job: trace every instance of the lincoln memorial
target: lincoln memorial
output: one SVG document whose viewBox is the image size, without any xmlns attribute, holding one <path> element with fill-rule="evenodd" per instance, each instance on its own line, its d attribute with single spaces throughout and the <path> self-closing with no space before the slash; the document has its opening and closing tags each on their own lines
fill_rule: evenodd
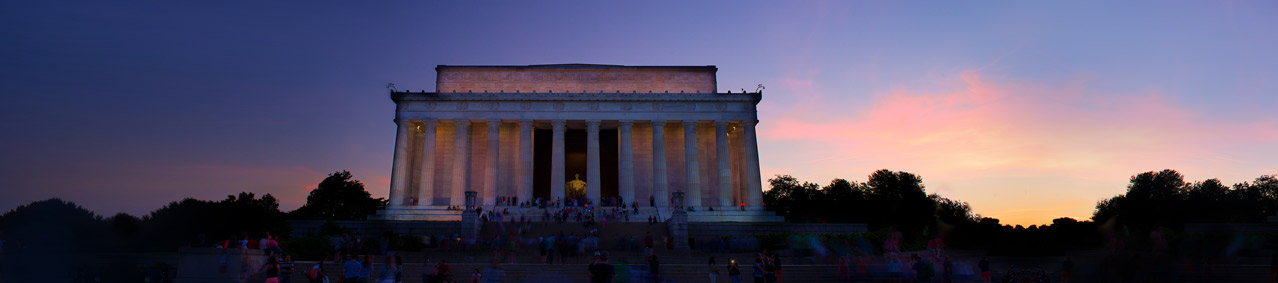
<svg viewBox="0 0 1278 283">
<path fill-rule="evenodd" d="M 780 217 L 763 209 L 756 125 L 761 92 L 718 92 L 715 66 L 639 66 L 562 64 L 518 66 L 438 66 L 435 91 L 391 91 L 390 98 L 396 103 L 395 120 L 397 127 L 388 207 L 371 219 L 455 221 L 461 216 L 451 208 L 466 205 L 466 192 L 473 192 L 472 204 L 485 207 L 514 209 L 531 201 L 586 204 L 593 206 L 637 205 L 642 208 L 655 207 L 654 214 L 680 204 L 674 196 L 679 194 L 691 220 L 780 221 Z M 584 190 L 572 190 L 572 186 L 584 183 Z"/>
</svg>

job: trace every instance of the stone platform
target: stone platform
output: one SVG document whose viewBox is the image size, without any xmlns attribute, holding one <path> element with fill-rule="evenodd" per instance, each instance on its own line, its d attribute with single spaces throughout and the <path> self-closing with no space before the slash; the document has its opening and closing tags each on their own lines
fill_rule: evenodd
<svg viewBox="0 0 1278 283">
<path fill-rule="evenodd" d="M 410 221 L 461 221 L 462 210 L 452 210 L 447 206 L 404 206 L 397 208 L 391 208 L 377 211 L 377 214 L 369 216 L 369 220 L 387 220 Z"/>
<path fill-rule="evenodd" d="M 763 207 L 713 207 L 713 211 L 708 207 L 698 207 L 696 211 L 692 211 L 688 212 L 688 222 L 749 222 L 756 223 L 760 222 L 767 223 L 777 223 L 784 222 L 784 217 L 775 214 L 774 212 L 767 210 Z"/>
<path fill-rule="evenodd" d="M 712 207 L 700 207 L 695 211 L 688 212 L 688 222 L 784 222 L 784 216 L 779 216 L 763 207 Z M 375 215 L 370 215 L 369 220 L 420 221 L 460 221 L 462 212 L 458 210 L 449 210 L 447 206 L 407 206 L 399 208 L 390 208 L 378 211 Z M 540 221 L 545 213 L 549 212 L 553 214 L 554 208 L 547 208 L 508 206 L 487 206 L 483 211 L 509 211 L 509 215 L 517 219 L 521 215 L 526 216 L 529 221 Z M 668 220 L 673 209 L 666 207 L 639 207 L 637 213 L 630 214 L 630 222 L 646 222 L 649 216 L 655 216 L 662 221 Z M 608 219 L 614 222 L 624 222 L 624 219 Z M 612 207 L 602 208 L 610 211 Z"/>
</svg>

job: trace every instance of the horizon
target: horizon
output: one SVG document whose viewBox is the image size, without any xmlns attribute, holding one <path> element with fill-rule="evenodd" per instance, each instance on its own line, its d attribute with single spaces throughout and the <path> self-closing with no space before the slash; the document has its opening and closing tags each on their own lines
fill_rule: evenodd
<svg viewBox="0 0 1278 283">
<path fill-rule="evenodd" d="M 5 93 L 2 173 L 11 183 L 0 203 L 0 212 L 48 198 L 60 198 L 106 217 L 121 212 L 140 217 L 184 197 L 215 201 L 243 191 L 278 197 L 282 211 L 295 210 L 326 174 L 349 169 L 374 197 L 387 197 L 395 135 L 394 106 L 384 86 L 391 82 L 403 90 L 433 90 L 436 65 L 511 65 L 566 64 L 717 66 L 720 92 L 766 86 L 758 109 L 759 149 L 763 182 L 779 174 L 824 186 L 836 178 L 862 182 L 878 168 L 921 175 L 927 192 L 970 204 L 974 213 L 1012 225 L 1044 225 L 1061 216 L 1089 221 L 1097 202 L 1125 192 L 1129 177 L 1147 171 L 1178 170 L 1189 183 L 1216 178 L 1228 186 L 1278 172 L 1278 115 L 1269 109 L 1278 102 L 1278 55 L 1264 48 L 1278 43 L 1275 3 L 1128 2 L 1038 3 L 773 3 L 763 2 L 530 4 L 526 3 L 355 3 L 295 5 L 252 3 L 85 3 L 0 3 L 0 36 L 12 39 L 0 52 L 0 93 Z"/>
</svg>

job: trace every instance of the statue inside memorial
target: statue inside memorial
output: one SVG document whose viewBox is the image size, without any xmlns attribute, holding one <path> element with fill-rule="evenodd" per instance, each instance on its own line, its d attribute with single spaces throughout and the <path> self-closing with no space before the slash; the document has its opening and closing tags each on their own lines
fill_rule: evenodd
<svg viewBox="0 0 1278 283">
<path fill-rule="evenodd" d="M 567 182 L 565 187 L 566 189 L 566 195 L 568 199 L 580 199 L 586 197 L 586 182 L 579 179 L 579 174 L 574 174 L 574 180 Z"/>
</svg>

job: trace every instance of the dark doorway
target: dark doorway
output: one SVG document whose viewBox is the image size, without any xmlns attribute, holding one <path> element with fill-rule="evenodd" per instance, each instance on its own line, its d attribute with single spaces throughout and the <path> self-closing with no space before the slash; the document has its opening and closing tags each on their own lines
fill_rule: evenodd
<svg viewBox="0 0 1278 283">
<path fill-rule="evenodd" d="M 551 194 L 551 166 L 553 135 L 553 131 L 549 129 L 536 129 L 533 142 L 533 196 L 540 198 L 549 198 Z M 600 148 L 600 188 L 602 197 L 618 197 L 618 144 L 617 129 L 600 129 Z M 580 179 L 589 183 L 587 176 L 587 136 L 585 130 L 570 129 L 565 131 L 565 182 L 573 180 L 575 175 L 579 175 Z"/>
</svg>

